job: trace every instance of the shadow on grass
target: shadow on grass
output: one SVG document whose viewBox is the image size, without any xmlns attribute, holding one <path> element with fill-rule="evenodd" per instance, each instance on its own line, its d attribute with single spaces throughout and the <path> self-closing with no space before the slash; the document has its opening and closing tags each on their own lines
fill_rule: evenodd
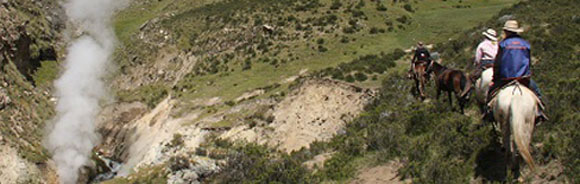
<svg viewBox="0 0 580 184">
<path fill-rule="evenodd" d="M 490 183 L 503 182 L 507 181 L 507 177 L 506 166 L 507 163 L 505 159 L 504 152 L 500 143 L 496 141 L 493 141 L 479 152 L 476 159 L 475 177 L 481 177 L 485 183 Z"/>
</svg>

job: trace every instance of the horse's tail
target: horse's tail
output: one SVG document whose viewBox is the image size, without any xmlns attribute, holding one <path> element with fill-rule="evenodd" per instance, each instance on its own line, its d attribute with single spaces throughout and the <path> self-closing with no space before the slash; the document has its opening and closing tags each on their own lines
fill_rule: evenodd
<svg viewBox="0 0 580 184">
<path fill-rule="evenodd" d="M 461 76 L 461 83 L 463 84 L 463 88 L 461 93 L 460 96 L 460 97 L 464 98 L 468 95 L 469 95 L 472 89 L 473 89 L 471 80 L 469 80 L 467 76 L 463 74 Z"/>
<path fill-rule="evenodd" d="M 526 99 L 525 96 L 529 96 L 523 92 L 519 95 L 514 95 L 512 101 L 511 99 L 510 112 L 511 116 L 510 123 L 514 137 L 514 141 L 516 145 L 518 150 L 525 161 L 529 165 L 531 170 L 535 170 L 535 164 L 532 156 L 529 149 L 532 137 L 533 129 L 534 129 L 535 113 L 534 107 L 536 106 L 536 101 L 532 99 Z"/>
</svg>

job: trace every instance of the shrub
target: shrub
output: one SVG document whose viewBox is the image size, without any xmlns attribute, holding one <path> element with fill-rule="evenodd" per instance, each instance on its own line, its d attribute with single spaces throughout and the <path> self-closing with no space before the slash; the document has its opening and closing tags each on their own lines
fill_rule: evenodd
<svg viewBox="0 0 580 184">
<path fill-rule="evenodd" d="M 340 40 L 341 43 L 349 43 L 349 41 L 350 41 L 348 37 L 344 36 L 342 36 Z"/>
<path fill-rule="evenodd" d="M 378 1 L 377 4 L 376 10 L 379 11 L 387 11 L 387 7 L 383 4 L 379 2 L 381 1 Z"/>
<path fill-rule="evenodd" d="M 359 9 L 365 6 L 366 5 L 364 1 L 365 0 L 359 0 L 359 1 L 355 7 L 357 9 Z"/>
<path fill-rule="evenodd" d="M 350 83 L 355 82 L 355 80 L 353 76 L 349 74 L 349 75 L 346 76 L 345 79 L 346 82 L 352 82 Z"/>
<path fill-rule="evenodd" d="M 369 32 L 371 34 L 377 34 L 379 31 L 379 29 L 375 27 L 372 27 Z"/>
<path fill-rule="evenodd" d="M 230 148 L 233 153 L 229 155 L 227 163 L 222 172 L 209 179 L 217 183 L 317 183 L 307 169 L 303 167 L 301 161 L 293 158 L 285 153 L 281 153 L 266 147 L 252 143 Z M 281 155 L 278 157 L 272 157 L 273 154 Z"/>
<path fill-rule="evenodd" d="M 406 4 L 402 7 L 407 11 L 410 12 L 414 12 L 413 8 L 412 8 L 411 4 Z"/>
<path fill-rule="evenodd" d="M 250 60 L 248 59 L 244 61 L 242 66 L 242 70 L 245 70 L 243 71 L 251 69 L 252 66 L 250 65 L 252 65 Z"/>
<path fill-rule="evenodd" d="M 318 51 L 321 52 L 326 52 L 329 50 L 327 48 L 322 45 L 319 45 L 318 47 Z"/>
<path fill-rule="evenodd" d="M 342 5 L 342 3 L 338 0 L 334 0 L 331 5 L 330 8 L 330 9 L 335 10 L 339 9 Z"/>
<path fill-rule="evenodd" d="M 396 19 L 396 20 L 402 24 L 406 24 L 409 23 L 409 18 L 405 15 L 404 15 L 400 17 Z"/>
<path fill-rule="evenodd" d="M 344 29 L 343 27 L 343 32 L 347 34 L 352 34 L 356 32 L 356 29 L 353 27 L 345 27 Z"/>
<path fill-rule="evenodd" d="M 366 75 L 363 73 L 358 72 L 358 74 L 357 72 L 354 76 L 356 80 L 362 82 L 362 81 L 366 81 L 368 79 L 367 75 Z"/>
</svg>

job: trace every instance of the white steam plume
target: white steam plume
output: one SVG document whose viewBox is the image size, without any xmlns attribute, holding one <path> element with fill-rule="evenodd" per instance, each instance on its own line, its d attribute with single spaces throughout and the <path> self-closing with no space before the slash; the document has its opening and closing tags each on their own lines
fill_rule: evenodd
<svg viewBox="0 0 580 184">
<path fill-rule="evenodd" d="M 110 64 L 110 58 L 115 46 L 115 36 L 110 23 L 113 13 L 126 4 L 126 0 L 68 0 L 63 5 L 71 22 L 78 26 L 85 34 L 72 42 L 69 47 L 63 74 L 55 82 L 57 101 L 55 122 L 46 139 L 46 146 L 51 152 L 56 163 L 61 183 L 68 184 L 76 183 L 78 179 L 78 172 L 81 167 L 88 164 L 92 148 L 97 144 L 99 137 L 95 131 L 95 119 L 100 110 L 99 101 L 105 97 L 107 93 L 103 79 L 106 74 Z"/>
</svg>

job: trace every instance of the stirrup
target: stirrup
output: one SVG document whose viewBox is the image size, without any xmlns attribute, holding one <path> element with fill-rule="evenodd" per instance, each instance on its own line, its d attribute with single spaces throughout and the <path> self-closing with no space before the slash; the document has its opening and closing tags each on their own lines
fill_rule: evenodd
<svg viewBox="0 0 580 184">
<path fill-rule="evenodd" d="M 481 119 L 484 121 L 489 122 L 494 122 L 495 120 L 493 116 L 493 112 L 486 112 L 482 115 Z"/>
</svg>

